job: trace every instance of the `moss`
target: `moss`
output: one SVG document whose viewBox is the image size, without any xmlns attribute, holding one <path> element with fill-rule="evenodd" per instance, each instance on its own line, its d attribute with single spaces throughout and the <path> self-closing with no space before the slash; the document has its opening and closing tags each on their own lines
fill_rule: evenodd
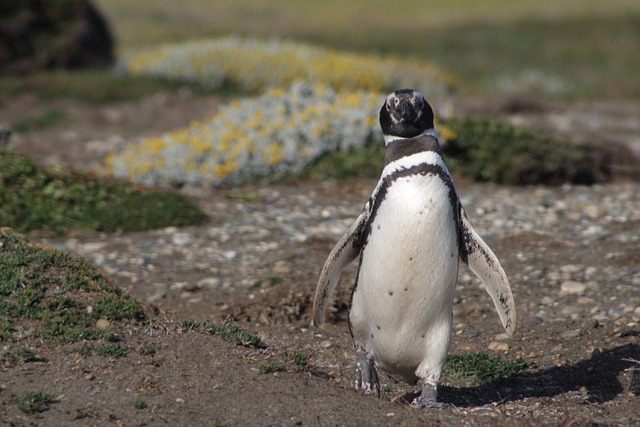
<svg viewBox="0 0 640 427">
<path fill-rule="evenodd" d="M 84 228 L 109 232 L 120 230 L 136 231 L 171 226 L 183 226 L 198 223 L 204 220 L 205 216 L 196 205 L 183 196 L 174 192 L 164 191 L 143 191 L 124 181 L 112 179 L 100 180 L 58 169 L 46 169 L 39 166 L 27 157 L 18 155 L 9 147 L 1 147 L 0 152 L 0 224 L 15 228 L 20 231 L 30 231 L 36 229 L 43 229 L 58 233 L 62 233 L 71 228 Z"/>
<path fill-rule="evenodd" d="M 34 242 L 8 228 L 1 228 L 0 233 L 0 275 L 0 341 L 12 341 L 27 337 L 39 337 L 52 342 L 71 342 L 83 340 L 112 340 L 113 333 L 96 328 L 96 321 L 101 318 L 123 322 L 133 322 L 145 320 L 145 314 L 140 304 L 111 283 L 98 269 L 79 257 Z"/>
<path fill-rule="evenodd" d="M 443 374 L 446 382 L 460 385 L 464 384 L 475 385 L 481 384 L 490 380 L 498 378 L 503 378 L 519 374 L 527 368 L 527 364 L 521 359 L 510 361 L 498 356 L 492 356 L 482 352 L 468 352 L 459 354 L 449 354 Z"/>
</svg>

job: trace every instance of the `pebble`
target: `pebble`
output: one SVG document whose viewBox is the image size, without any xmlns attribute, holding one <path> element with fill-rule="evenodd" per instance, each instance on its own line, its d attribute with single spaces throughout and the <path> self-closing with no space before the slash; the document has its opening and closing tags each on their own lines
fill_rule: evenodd
<svg viewBox="0 0 640 427">
<path fill-rule="evenodd" d="M 370 189 L 342 192 L 338 186 L 319 189 L 318 184 L 301 182 L 299 187 L 257 189 L 257 197 L 234 200 L 215 194 L 200 199 L 212 215 L 209 224 L 185 228 L 170 227 L 139 233 L 91 234 L 51 238 L 44 243 L 75 252 L 98 264 L 120 285 L 132 290 L 136 296 L 151 294 L 149 301 L 165 298 L 172 291 L 168 284 L 184 283 L 178 292 L 191 292 L 188 298 L 198 297 L 205 304 L 212 299 L 205 292 L 218 291 L 231 292 L 248 290 L 257 281 L 277 275 L 284 280 L 314 281 L 331 247 L 351 225 L 366 202 Z M 523 191 L 509 187 L 463 183 L 458 190 L 477 232 L 493 247 L 506 270 L 517 302 L 525 301 L 520 315 L 524 326 L 540 328 L 543 323 L 574 318 L 580 322 L 589 319 L 603 325 L 622 317 L 632 321 L 640 318 L 640 271 L 635 254 L 640 237 L 633 227 L 640 222 L 640 210 L 634 201 L 640 200 L 640 183 L 624 183 L 593 186 L 534 187 Z M 467 271 L 461 270 L 458 297 L 470 288 L 478 286 L 479 280 Z M 257 298 L 252 292 L 245 292 L 246 298 Z"/>
<path fill-rule="evenodd" d="M 96 323 L 96 328 L 102 330 L 108 330 L 110 326 L 110 322 L 107 320 L 103 318 L 100 318 Z"/>
<path fill-rule="evenodd" d="M 509 344 L 502 342 L 492 341 L 488 346 L 487 348 L 492 351 L 508 351 L 510 348 Z"/>
<path fill-rule="evenodd" d="M 574 338 L 578 337 L 582 335 L 582 330 L 580 329 L 571 329 L 573 330 L 568 330 L 562 333 L 562 337 L 565 338 Z"/>
<path fill-rule="evenodd" d="M 586 291 L 587 287 L 584 283 L 573 281 L 565 281 L 561 283 L 561 288 L 560 295 L 584 295 L 585 291 Z"/>
</svg>

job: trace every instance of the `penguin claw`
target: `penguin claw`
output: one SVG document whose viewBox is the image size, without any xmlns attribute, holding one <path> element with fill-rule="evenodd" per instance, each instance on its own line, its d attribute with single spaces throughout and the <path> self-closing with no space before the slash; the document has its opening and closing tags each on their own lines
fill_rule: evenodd
<svg viewBox="0 0 640 427">
<path fill-rule="evenodd" d="M 372 361 L 367 358 L 365 352 L 359 349 L 356 353 L 355 380 L 354 385 L 357 390 L 362 390 L 366 394 L 375 394 L 378 398 L 380 395 L 380 385 L 376 369 Z"/>
<path fill-rule="evenodd" d="M 421 394 L 412 401 L 411 405 L 421 408 L 428 408 L 441 409 L 449 406 L 445 403 L 437 401 L 437 385 L 432 384 L 428 383 L 423 383 L 422 390 Z"/>
</svg>

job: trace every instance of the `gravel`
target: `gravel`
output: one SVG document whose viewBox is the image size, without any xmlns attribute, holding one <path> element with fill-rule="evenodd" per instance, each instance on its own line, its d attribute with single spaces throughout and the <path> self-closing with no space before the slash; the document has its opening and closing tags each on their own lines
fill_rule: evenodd
<svg viewBox="0 0 640 427">
<path fill-rule="evenodd" d="M 51 240 L 56 247 L 78 253 L 101 266 L 122 285 L 144 300 L 158 305 L 168 298 L 182 299 L 192 314 L 223 315 L 218 308 L 230 305 L 225 299 L 230 293 L 239 292 L 248 300 L 254 300 L 284 279 L 301 281 L 299 298 L 308 301 L 320 268 L 330 248 L 352 223 L 362 207 L 375 181 L 363 179 L 346 185 L 333 183 L 300 183 L 213 193 L 201 190 L 190 190 L 212 219 L 206 225 L 179 229 L 173 227 L 149 232 L 114 235 L 91 235 Z M 623 320 L 629 323 L 640 322 L 640 295 L 637 291 L 640 280 L 640 183 L 624 183 L 592 187 L 566 186 L 559 188 L 536 187 L 518 188 L 464 183 L 459 189 L 463 203 L 475 228 L 490 244 L 501 259 L 510 278 L 516 298 L 528 302 L 526 307 L 519 306 L 520 320 L 532 324 L 560 319 L 592 319 L 598 322 Z M 479 282 L 466 267 L 460 271 L 456 313 L 464 322 L 464 311 L 469 309 L 465 289 L 478 287 Z M 580 332 L 569 331 L 562 337 L 569 338 Z"/>
</svg>

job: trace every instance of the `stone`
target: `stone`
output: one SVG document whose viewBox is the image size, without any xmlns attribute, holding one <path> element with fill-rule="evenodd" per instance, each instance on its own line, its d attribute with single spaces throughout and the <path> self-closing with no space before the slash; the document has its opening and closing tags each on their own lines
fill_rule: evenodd
<svg viewBox="0 0 640 427">
<path fill-rule="evenodd" d="M 107 320 L 103 318 L 100 318 L 96 323 L 96 328 L 102 330 L 108 330 L 110 326 L 110 322 Z"/>
<path fill-rule="evenodd" d="M 52 69 L 90 67 L 109 67 L 114 61 L 114 42 L 107 22 L 89 0 L 70 0 L 42 1 L 14 0 L 4 2 L 0 19 L 0 74 L 26 74 L 41 70 Z"/>
<path fill-rule="evenodd" d="M 565 281 L 561 283 L 561 288 L 560 295 L 584 295 L 585 291 L 586 291 L 587 287 L 586 285 L 580 282 L 572 281 Z"/>
<path fill-rule="evenodd" d="M 573 330 L 568 330 L 562 333 L 562 337 L 565 338 L 574 338 L 578 337 L 582 335 L 582 330 L 580 329 L 571 329 Z"/>
<path fill-rule="evenodd" d="M 508 351 L 511 347 L 506 343 L 494 341 L 489 344 L 487 348 L 492 351 Z"/>
</svg>

